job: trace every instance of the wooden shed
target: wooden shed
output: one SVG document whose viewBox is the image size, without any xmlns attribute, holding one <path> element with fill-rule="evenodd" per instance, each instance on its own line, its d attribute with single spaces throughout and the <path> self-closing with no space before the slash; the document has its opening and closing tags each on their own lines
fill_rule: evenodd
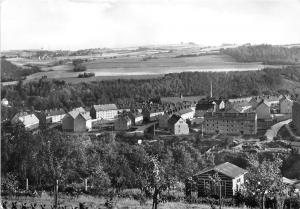
<svg viewBox="0 0 300 209">
<path fill-rule="evenodd" d="M 221 194 L 222 197 L 232 197 L 237 191 L 241 190 L 242 186 L 244 183 L 244 176 L 247 172 L 247 171 L 235 165 L 228 162 L 215 166 L 207 168 L 201 171 L 195 175 L 190 179 L 186 181 L 186 194 L 187 196 L 191 195 L 192 188 L 195 188 L 197 193 L 198 193 L 198 197 L 204 197 L 210 195 L 215 195 L 219 196 Z M 215 185 L 210 177 L 217 173 L 221 180 L 221 186 Z M 221 188 L 221 193 L 220 191 Z"/>
</svg>

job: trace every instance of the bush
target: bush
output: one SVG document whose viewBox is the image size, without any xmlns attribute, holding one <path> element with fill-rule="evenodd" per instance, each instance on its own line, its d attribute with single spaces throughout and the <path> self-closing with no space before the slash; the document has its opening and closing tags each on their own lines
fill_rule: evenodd
<svg viewBox="0 0 300 209">
<path fill-rule="evenodd" d="M 289 197 L 291 198 L 287 198 L 285 201 L 285 208 L 297 209 L 300 208 L 300 198 L 298 197 Z"/>
<path fill-rule="evenodd" d="M 14 194 L 17 192 L 19 183 L 16 176 L 10 173 L 9 172 L 6 176 L 2 176 L 1 181 L 1 189 L 2 193 L 9 195 Z"/>
</svg>

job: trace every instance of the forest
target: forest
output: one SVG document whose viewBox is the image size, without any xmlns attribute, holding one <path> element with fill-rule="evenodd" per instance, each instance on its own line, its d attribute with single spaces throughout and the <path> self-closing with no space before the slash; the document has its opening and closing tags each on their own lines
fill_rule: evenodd
<svg viewBox="0 0 300 209">
<path fill-rule="evenodd" d="M 230 137 L 217 141 L 202 137 L 200 134 L 186 137 L 175 137 L 168 139 L 157 138 L 153 141 L 146 137 L 142 137 L 142 144 L 137 144 L 138 138 L 133 137 L 129 138 L 111 133 L 107 133 L 100 136 L 89 135 L 71 135 L 54 130 L 41 130 L 37 135 L 26 131 L 22 125 L 18 124 L 13 127 L 9 124 L 2 126 L 1 139 L 1 171 L 2 179 L 1 183 L 2 195 L 24 194 L 24 192 L 42 191 L 42 190 L 51 192 L 57 179 L 59 181 L 59 192 L 71 195 L 88 194 L 92 195 L 109 196 L 113 190 L 115 194 L 129 196 L 141 201 L 145 198 L 154 198 L 155 190 L 161 193 L 160 198 L 164 197 L 172 201 L 178 201 L 185 200 L 184 194 L 185 180 L 205 168 L 225 162 L 230 162 L 245 169 L 249 169 L 248 183 L 246 193 L 240 194 L 233 199 L 229 198 L 223 200 L 223 204 L 240 204 L 236 201 L 246 201 L 253 206 L 260 204 L 260 194 L 253 195 L 257 190 L 253 187 L 259 179 L 270 192 L 271 188 L 277 196 L 275 200 L 279 202 L 278 195 L 282 197 L 281 201 L 285 202 L 287 198 L 286 194 L 280 193 L 284 187 L 281 183 L 281 176 L 289 159 L 286 155 L 277 156 L 270 154 L 261 154 L 253 156 L 242 153 L 218 152 L 214 153 L 206 152 L 213 145 L 224 148 L 233 145 Z M 187 199 L 190 202 L 207 201 L 206 199 Z M 25 191 L 26 179 L 28 179 L 30 191 Z M 88 184 L 88 191 L 85 190 L 84 183 L 86 179 Z M 263 169 L 271 169 L 269 173 L 263 173 Z M 299 201 L 293 199 L 294 203 L 300 205 Z M 131 193 L 123 193 L 129 189 Z M 179 191 L 182 195 L 177 196 Z"/>
<path fill-rule="evenodd" d="M 223 49 L 222 48 L 221 53 L 229 55 L 236 59 L 237 61 L 242 62 L 262 62 L 265 64 L 277 64 L 281 65 L 290 64 L 294 64 L 299 63 L 300 59 L 300 47 L 295 47 L 289 48 L 281 46 L 264 45 L 260 45 L 248 46 L 244 45 L 236 48 L 231 48 Z"/>
<path fill-rule="evenodd" d="M 28 66 L 24 69 L 15 65 L 3 58 L 1 58 L 1 82 L 13 81 L 22 79 L 28 75 L 35 73 L 40 72 L 40 69 L 36 66 Z"/>
<path fill-rule="evenodd" d="M 14 108 L 22 109 L 32 109 L 41 110 L 61 107 L 67 110 L 78 106 L 89 107 L 94 104 L 114 103 L 125 106 L 129 106 L 133 104 L 164 96 L 197 95 L 209 95 L 210 89 L 210 81 L 212 81 L 213 89 L 213 96 L 217 98 L 222 97 L 226 98 L 252 95 L 276 93 L 279 92 L 284 93 L 288 93 L 291 89 L 281 89 L 282 83 L 284 78 L 294 81 L 300 81 L 300 76 L 299 69 L 295 67 L 289 67 L 282 69 L 265 69 L 260 71 L 238 72 L 188 72 L 176 74 L 168 74 L 161 78 L 137 80 L 118 80 L 96 81 L 89 83 L 70 84 L 59 80 L 52 80 L 45 78 L 35 81 L 24 83 L 21 80 L 16 86 L 5 86 L 1 88 L 1 92 L 2 98 L 7 98 Z"/>
</svg>

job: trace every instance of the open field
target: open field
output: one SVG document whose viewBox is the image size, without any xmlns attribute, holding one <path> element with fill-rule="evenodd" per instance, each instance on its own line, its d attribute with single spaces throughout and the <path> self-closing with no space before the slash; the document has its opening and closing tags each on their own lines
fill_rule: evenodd
<svg viewBox="0 0 300 209">
<path fill-rule="evenodd" d="M 59 199 L 58 203 L 63 206 L 67 206 L 67 209 L 71 209 L 73 207 L 78 207 L 80 202 L 85 204 L 88 209 L 102 209 L 106 208 L 105 203 L 108 198 L 100 197 L 84 196 L 80 196 L 77 198 L 64 196 L 66 197 Z M 21 208 L 21 204 L 26 202 L 28 204 L 33 203 L 37 203 L 38 205 L 37 209 L 40 209 L 39 205 L 43 204 L 47 205 L 45 209 L 50 209 L 53 204 L 53 197 L 47 196 L 39 198 L 27 197 L 4 197 L 3 200 L 7 200 L 9 204 L 8 204 L 10 209 L 11 202 L 18 201 L 18 208 Z M 114 209 L 147 209 L 152 208 L 152 203 L 149 199 L 145 204 L 141 204 L 136 200 L 128 198 L 114 198 L 113 202 L 115 206 Z M 190 204 L 183 202 L 169 202 L 165 203 L 158 204 L 158 209 L 208 209 L 212 208 L 208 205 L 200 204 Z M 222 209 L 240 209 L 236 207 L 224 207 L 223 205 Z"/>
<path fill-rule="evenodd" d="M 68 82 L 76 82 L 102 80 L 125 78 L 141 79 L 144 78 L 158 77 L 168 73 L 176 73 L 192 71 L 239 71 L 260 70 L 265 66 L 258 62 L 252 63 L 239 63 L 229 56 L 225 55 L 204 55 L 206 56 L 188 57 L 182 57 L 178 58 L 165 56 L 153 58 L 143 61 L 142 57 L 137 56 L 112 58 L 114 57 L 104 58 L 104 57 L 88 61 L 83 64 L 87 67 L 87 72 L 91 72 L 95 73 L 95 77 L 91 78 L 78 78 L 79 72 L 73 72 L 73 64 L 67 64 L 51 67 L 41 67 L 42 72 L 37 73 L 27 76 L 26 81 L 42 78 L 40 77 L 46 76 L 51 79 L 62 79 Z"/>
</svg>

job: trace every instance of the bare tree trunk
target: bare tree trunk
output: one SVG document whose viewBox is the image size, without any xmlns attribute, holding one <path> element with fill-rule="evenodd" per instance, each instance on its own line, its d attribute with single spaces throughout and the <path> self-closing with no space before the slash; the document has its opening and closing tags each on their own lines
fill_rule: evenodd
<svg viewBox="0 0 300 209">
<path fill-rule="evenodd" d="M 157 209 L 158 203 L 158 194 L 159 192 L 157 188 L 155 187 L 154 193 L 153 196 L 153 202 L 152 209 Z"/>
</svg>

